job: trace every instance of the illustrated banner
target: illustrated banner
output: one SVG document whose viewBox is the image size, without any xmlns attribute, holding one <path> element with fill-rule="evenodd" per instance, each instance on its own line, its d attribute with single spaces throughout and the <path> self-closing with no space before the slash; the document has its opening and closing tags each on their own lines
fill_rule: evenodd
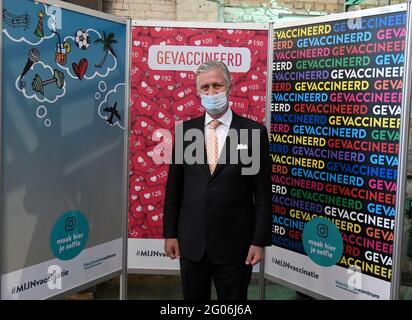
<svg viewBox="0 0 412 320">
<path fill-rule="evenodd" d="M 87 14 L 67 9 L 69 5 L 61 2 L 61 6 L 28 0 L 3 0 L 2 4 L 1 89 L 1 202 L 1 299 L 40 299 L 53 297 L 122 270 L 122 223 L 125 211 L 125 167 L 126 89 L 126 20 L 91 11 Z"/>
</svg>

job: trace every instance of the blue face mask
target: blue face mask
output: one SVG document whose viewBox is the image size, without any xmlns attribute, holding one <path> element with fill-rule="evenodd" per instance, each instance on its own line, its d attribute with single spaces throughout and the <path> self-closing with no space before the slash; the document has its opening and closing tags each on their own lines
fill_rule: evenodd
<svg viewBox="0 0 412 320">
<path fill-rule="evenodd" d="M 208 113 L 212 115 L 217 115 L 223 112 L 227 106 L 228 105 L 228 101 L 226 92 L 224 92 L 214 95 L 206 95 L 200 94 L 201 99 L 201 103 Z"/>
</svg>

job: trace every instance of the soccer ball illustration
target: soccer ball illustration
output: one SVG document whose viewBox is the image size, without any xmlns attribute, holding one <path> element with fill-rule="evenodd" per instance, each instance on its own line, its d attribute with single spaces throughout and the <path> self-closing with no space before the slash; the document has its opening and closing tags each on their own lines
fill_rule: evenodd
<svg viewBox="0 0 412 320">
<path fill-rule="evenodd" d="M 86 50 L 89 47 L 90 43 L 90 38 L 86 30 L 78 30 L 75 35 L 75 43 L 78 48 L 82 50 Z"/>
</svg>

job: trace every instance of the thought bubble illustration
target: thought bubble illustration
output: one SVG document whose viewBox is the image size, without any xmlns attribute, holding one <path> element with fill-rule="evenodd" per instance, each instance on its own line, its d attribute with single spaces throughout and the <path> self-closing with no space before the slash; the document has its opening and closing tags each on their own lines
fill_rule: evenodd
<svg viewBox="0 0 412 320">
<path fill-rule="evenodd" d="M 111 90 L 107 93 L 104 100 L 100 104 L 98 108 L 98 114 L 101 118 L 105 120 L 108 125 L 113 126 L 117 126 L 122 129 L 124 129 L 124 119 L 125 115 L 124 108 L 125 100 L 124 102 L 125 92 L 126 88 L 124 83 L 119 83 Z"/>
<path fill-rule="evenodd" d="M 25 78 L 27 82 L 23 86 L 20 80 L 21 76 L 18 76 L 15 82 L 15 86 L 18 91 L 22 92 L 27 99 L 35 99 L 39 102 L 44 103 L 42 102 L 54 103 L 66 94 L 66 82 L 64 74 L 57 69 L 53 69 L 51 66 L 47 65 L 40 61 L 32 66 Z M 31 81 L 27 81 L 27 79 L 32 79 Z"/>
<path fill-rule="evenodd" d="M 101 50 L 105 48 L 100 44 L 94 42 L 99 39 L 103 42 L 105 39 L 104 35 L 93 29 L 79 29 L 71 36 L 66 36 L 63 41 L 63 43 L 68 43 L 71 49 L 67 56 L 67 62 L 63 64 L 58 64 L 58 67 L 63 70 L 73 79 L 86 80 L 90 80 L 99 77 L 104 78 L 108 76 L 110 72 L 116 69 L 117 65 L 117 58 L 108 50 Z"/>
</svg>

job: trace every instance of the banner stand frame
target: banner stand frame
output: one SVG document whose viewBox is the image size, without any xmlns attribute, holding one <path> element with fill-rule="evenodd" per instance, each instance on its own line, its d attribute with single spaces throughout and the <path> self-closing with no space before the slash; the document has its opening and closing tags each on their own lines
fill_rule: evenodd
<svg viewBox="0 0 412 320">
<path fill-rule="evenodd" d="M 158 21 L 154 20 L 152 21 L 133 19 L 131 26 L 134 27 L 149 27 L 184 28 L 221 29 L 219 28 L 241 30 L 269 30 L 273 29 L 270 23 L 232 23 L 210 22 L 180 21 Z M 151 269 L 145 268 L 127 267 L 128 274 L 162 275 L 180 276 L 180 269 Z M 261 299 L 262 293 L 262 284 L 264 284 L 264 278 L 263 259 L 260 263 L 259 269 L 257 272 L 253 272 L 252 278 L 257 277 L 259 282 L 258 285 L 258 289 L 259 299 Z M 268 77 L 270 73 L 272 62 L 268 60 L 267 65 L 268 66 L 266 79 L 267 83 L 266 88 L 271 88 L 271 83 L 268 82 Z M 270 125 L 270 118 L 268 123 L 266 118 L 265 125 L 269 131 Z M 271 46 L 270 36 L 268 36 L 268 45 Z M 270 106 L 270 100 L 265 107 Z M 136 240 L 146 240 L 143 238 L 138 238 Z M 155 240 L 165 240 L 163 239 L 152 239 Z M 135 240 L 134 238 L 130 238 L 129 240 Z M 268 97 L 268 92 L 266 92 L 266 96 Z"/>
<path fill-rule="evenodd" d="M 269 23 L 268 40 L 267 66 L 266 87 L 266 106 L 265 125 L 267 129 L 269 137 L 270 136 L 271 114 L 271 108 L 272 85 L 273 53 L 273 33 L 274 29 L 273 27 L 273 23 Z M 259 300 L 265 300 L 266 293 L 265 288 L 266 288 L 265 283 L 265 254 L 260 264 L 259 276 L 258 297 Z M 264 250 L 266 253 L 266 248 Z"/>
<path fill-rule="evenodd" d="M 404 70 L 403 81 L 402 104 L 401 111 L 402 109 L 399 142 L 399 160 L 397 181 L 396 210 L 394 234 L 393 258 L 390 299 L 393 300 L 398 300 L 400 291 L 401 265 L 402 250 L 403 244 L 404 211 L 407 179 L 408 145 L 409 135 L 411 95 L 412 91 L 412 77 L 411 73 L 412 49 L 411 41 L 412 21 L 412 13 L 411 0 L 408 0 L 406 13 L 407 17 L 405 43 L 405 51 Z"/>
<path fill-rule="evenodd" d="M 411 86 L 412 80 L 412 75 L 405 76 L 411 72 L 409 58 L 412 59 L 412 52 L 411 37 L 407 31 L 405 38 L 405 56 L 403 82 L 403 93 L 402 110 L 400 131 L 399 144 L 399 159 L 396 200 L 395 209 L 396 211 L 394 233 L 394 245 L 392 273 L 390 292 L 390 299 L 399 299 L 400 267 L 402 240 L 403 220 L 404 200 L 406 192 L 406 183 L 405 179 L 407 160 L 407 153 L 409 129 L 409 120 L 411 97 L 412 90 Z M 338 20 L 362 18 L 364 15 L 358 13 L 365 12 L 370 16 L 374 14 L 379 15 L 396 12 L 406 12 L 407 16 L 407 30 L 411 28 L 412 9 L 411 4 L 412 0 L 408 0 L 408 4 L 398 4 L 389 6 L 353 11 L 326 16 L 318 17 L 307 19 L 302 23 L 295 21 L 286 22 L 277 24 L 271 23 L 275 29 L 279 29 L 296 26 L 298 27 L 311 24 L 331 22 Z M 317 293 L 299 286 L 275 276 L 265 273 L 264 278 L 317 299 L 323 300 L 332 298 Z"/>
<path fill-rule="evenodd" d="M 124 168 L 123 173 L 123 177 L 124 181 L 123 184 L 125 191 L 123 197 L 123 202 L 124 206 L 123 211 L 122 223 L 123 227 L 123 240 L 122 263 L 122 272 L 120 276 L 120 292 L 119 294 L 120 300 L 127 300 L 127 293 L 128 275 L 127 264 L 128 256 L 127 258 L 128 248 L 128 213 L 129 203 L 128 199 L 129 177 L 129 171 L 128 167 L 129 163 L 129 145 L 130 119 L 130 80 L 131 56 L 131 18 L 127 16 L 126 37 L 126 61 L 125 66 L 126 76 L 126 86 L 125 109 L 125 121 L 126 119 L 124 134 L 124 149 L 123 154 L 125 155 L 123 165 Z"/>
<path fill-rule="evenodd" d="M 3 185 L 1 177 L 3 176 L 2 149 L 2 114 L 3 110 L 2 101 L 2 86 L 0 82 L 0 204 L 3 203 Z M 3 46 L 3 32 L 2 34 L 3 26 L 3 21 L 4 20 L 0 19 L 0 33 L 1 31 L 0 38 L 0 80 L 2 77 L 2 68 L 3 60 L 2 56 Z M 3 252 L 0 245 L 0 299 L 1 301 L 2 287 L 2 279 L 1 275 L 3 274 L 2 267 L 2 263 L 4 259 Z M 0 207 L 0 244 L 2 240 L 2 229 L 4 225 L 3 220 L 3 212 L 1 204 Z M 0 0 L 0 11 L 3 12 L 3 0 Z"/>
</svg>

